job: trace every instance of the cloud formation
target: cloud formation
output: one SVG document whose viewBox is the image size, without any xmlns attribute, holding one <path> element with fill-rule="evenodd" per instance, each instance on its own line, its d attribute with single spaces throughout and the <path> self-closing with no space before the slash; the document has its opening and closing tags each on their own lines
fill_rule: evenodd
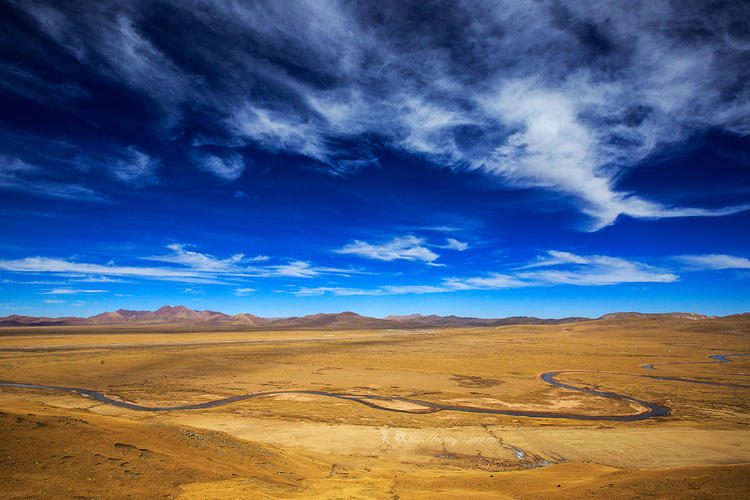
<svg viewBox="0 0 750 500">
<path fill-rule="evenodd" d="M 105 196 L 93 189 L 69 181 L 49 179 L 46 169 L 26 162 L 17 157 L 10 157 L 0 154 L 0 189 L 23 192 L 39 196 L 64 199 L 105 202 Z"/>
<path fill-rule="evenodd" d="M 335 295 L 391 295 L 440 293 L 471 290 L 496 290 L 512 288 L 565 285 L 586 286 L 600 286 L 633 283 L 670 283 L 678 280 L 679 276 L 667 270 L 658 268 L 639 262 L 615 257 L 596 255 L 583 256 L 554 250 L 548 252 L 548 257 L 538 257 L 535 262 L 508 273 L 492 272 L 480 276 L 462 277 L 446 277 L 436 284 L 386 285 L 378 288 L 370 289 L 335 287 L 302 287 L 292 292 L 298 295 L 320 295 L 328 293 Z M 530 271 L 526 270 L 530 268 L 552 268 Z"/>
<path fill-rule="evenodd" d="M 389 241 L 378 244 L 373 244 L 358 240 L 348 244 L 335 252 L 342 254 L 349 254 L 376 260 L 387 261 L 401 260 L 416 261 L 422 261 L 430 264 L 440 256 L 426 247 L 426 239 L 417 236 L 409 235 L 408 236 L 396 237 Z"/>
<path fill-rule="evenodd" d="M 186 250 L 187 245 L 175 243 L 167 245 L 168 249 L 172 250 L 171 254 L 143 257 L 144 260 L 156 261 L 182 265 L 198 271 L 223 272 L 240 271 L 239 264 L 246 261 L 244 254 L 236 254 L 224 259 L 219 259 L 209 254 Z"/>
<path fill-rule="evenodd" d="M 0 270 L 19 273 L 51 274 L 75 279 L 75 281 L 100 281 L 107 282 L 118 281 L 114 277 L 126 277 L 194 283 L 233 284 L 237 282 L 259 278 L 310 278 L 325 275 L 337 275 L 345 277 L 354 274 L 362 274 L 362 271 L 352 268 L 337 268 L 314 265 L 307 261 L 296 260 L 276 265 L 264 264 L 270 257 L 261 255 L 249 259 L 240 253 L 222 259 L 209 254 L 186 249 L 191 245 L 174 243 L 166 246 L 172 253 L 142 257 L 139 259 L 170 264 L 166 266 L 123 266 L 110 262 L 106 264 L 86 263 L 67 259 L 43 257 L 37 256 L 11 260 L 0 260 Z M 91 293 L 104 292 L 104 290 L 55 289 L 47 293 L 54 294 Z"/>
<path fill-rule="evenodd" d="M 572 254 L 564 254 L 569 262 L 561 262 L 560 256 L 561 252 L 550 252 L 551 255 L 557 254 L 560 260 L 554 261 L 547 266 L 559 266 L 566 265 L 565 269 L 546 269 L 535 271 L 525 271 L 517 273 L 517 277 L 528 282 L 550 285 L 576 285 L 591 286 L 610 285 L 622 283 L 647 283 L 651 282 L 664 283 L 674 282 L 679 279 L 679 276 L 671 272 L 653 267 L 643 263 L 619 258 L 599 255 L 579 256 Z"/>
<path fill-rule="evenodd" d="M 138 188 L 159 183 L 157 172 L 160 162 L 133 146 L 121 147 L 114 145 L 108 145 L 105 152 L 83 153 L 75 145 L 68 142 L 41 138 L 31 134 L 19 135 L 0 132 L 0 150 L 8 154 L 0 153 L 0 189 L 4 189 L 23 192 L 45 197 L 99 202 L 108 201 L 108 197 L 100 190 L 101 176 L 106 177 L 120 184 L 133 188 Z"/>
<path fill-rule="evenodd" d="M 736 269 L 750 269 L 750 259 L 742 257 L 734 256 L 723 254 L 708 254 L 706 255 L 686 255 L 674 257 L 676 260 L 686 265 L 689 270 L 713 270 Z"/>
<path fill-rule="evenodd" d="M 468 243 L 460 241 L 454 238 L 446 238 L 446 244 L 438 247 L 441 248 L 451 249 L 461 251 L 467 250 L 469 247 Z"/>
<path fill-rule="evenodd" d="M 310 278 L 324 274 L 336 274 L 345 276 L 349 274 L 357 274 L 360 272 L 353 269 L 342 269 L 326 267 L 311 266 L 310 262 L 297 260 L 285 264 L 274 266 L 267 266 L 262 272 L 262 276 L 277 277 Z"/>
<path fill-rule="evenodd" d="M 748 57 L 750 8 L 744 2 L 658 1 L 637 5 L 607 0 L 592 4 L 501 1 L 411 3 L 312 1 L 211 2 L 204 0 L 145 2 L 75 2 L 62 10 L 56 2 L 27 0 L 10 2 L 55 50 L 45 74 L 23 61 L 36 55 L 5 63 L 0 86 L 39 100 L 48 88 L 58 101 L 87 94 L 86 83 L 71 82 L 60 91 L 53 76 L 69 81 L 67 68 L 83 68 L 105 81 L 121 86 L 153 103 L 162 130 L 193 137 L 199 166 L 230 182 L 242 175 L 243 161 L 230 150 L 249 146 L 306 157 L 343 176 L 377 163 L 377 144 L 422 157 L 441 167 L 481 172 L 510 186 L 548 190 L 573 203 L 588 219 L 585 229 L 595 230 L 613 223 L 621 215 L 642 218 L 726 215 L 749 209 L 748 204 L 718 208 L 673 206 L 617 186 L 630 167 L 712 128 L 740 135 L 750 134 L 750 61 Z M 124 182 L 139 177 L 140 159 L 118 170 Z M 159 28 L 163 11 L 174 20 L 168 37 Z M 230 149 L 227 154 L 202 154 L 206 143 Z"/>
<path fill-rule="evenodd" d="M 199 168 L 209 172 L 226 181 L 231 182 L 241 177 L 246 167 L 246 160 L 238 153 L 231 151 L 222 156 L 208 153 L 194 153 L 193 158 Z"/>
</svg>

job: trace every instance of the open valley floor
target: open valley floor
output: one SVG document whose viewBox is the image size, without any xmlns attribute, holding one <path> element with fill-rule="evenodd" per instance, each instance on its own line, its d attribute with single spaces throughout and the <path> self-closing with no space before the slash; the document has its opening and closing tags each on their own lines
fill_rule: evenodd
<svg viewBox="0 0 750 500">
<path fill-rule="evenodd" d="M 0 487 L 7 498 L 453 498 L 742 498 L 750 486 L 750 315 L 695 320 L 664 317 L 620 318 L 549 325 L 414 329 L 301 329 L 297 330 L 217 329 L 189 324 L 38 326 L 0 328 Z"/>
</svg>

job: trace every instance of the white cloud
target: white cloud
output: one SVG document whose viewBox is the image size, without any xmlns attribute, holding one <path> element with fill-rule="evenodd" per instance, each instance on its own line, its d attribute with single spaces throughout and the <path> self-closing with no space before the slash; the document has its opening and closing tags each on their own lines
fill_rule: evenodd
<svg viewBox="0 0 750 500">
<path fill-rule="evenodd" d="M 74 146 L 63 141 L 43 139 L 34 136 L 18 137 L 11 134 L 0 134 L 0 147 L 17 150 L 17 154 L 13 156 L 0 154 L 0 188 L 30 193 L 41 196 L 64 199 L 106 202 L 107 196 L 85 185 L 93 182 L 91 172 L 103 172 L 120 182 L 135 188 L 157 183 L 156 171 L 160 163 L 133 146 L 92 156 L 85 156 L 76 151 Z"/>
<path fill-rule="evenodd" d="M 47 170 L 39 166 L 25 162 L 18 158 L 0 154 L 0 189 L 4 189 L 29 193 L 39 196 L 73 200 L 95 201 L 99 202 L 106 201 L 104 195 L 92 189 L 82 185 L 70 182 L 52 180 L 45 178 Z"/>
<path fill-rule="evenodd" d="M 421 226 L 414 229 L 426 231 L 447 232 L 454 232 L 461 231 L 463 228 L 452 226 Z"/>
<path fill-rule="evenodd" d="M 247 160 L 237 153 L 231 151 L 221 156 L 210 154 L 197 154 L 193 155 L 194 160 L 199 167 L 204 170 L 212 173 L 218 177 L 228 182 L 235 181 L 241 177 L 246 167 Z M 236 198 L 246 197 L 248 196 L 239 190 L 235 194 Z M 239 196 L 238 197 L 238 193 L 243 193 Z"/>
<path fill-rule="evenodd" d="M 307 156 L 337 173 L 376 163 L 370 156 L 340 160 L 339 142 L 378 135 L 387 145 L 457 170 L 474 169 L 514 186 L 549 190 L 572 202 L 590 219 L 585 229 L 595 230 L 613 223 L 620 215 L 643 218 L 729 215 L 750 208 L 747 204 L 716 209 L 672 206 L 617 186 L 626 171 L 648 157 L 712 128 L 740 135 L 750 134 L 750 88 L 747 84 L 749 38 L 739 22 L 749 16 L 744 2 L 725 2 L 718 7 L 704 2 L 649 2 L 637 7 L 613 0 L 563 3 L 502 1 L 448 2 L 407 29 L 397 21 L 419 15 L 419 7 L 398 2 L 384 4 L 377 16 L 368 2 L 211 2 L 187 0 L 161 2 L 194 21 L 187 30 L 173 29 L 171 43 L 182 41 L 185 59 L 196 61 L 187 71 L 160 46 L 164 38 L 151 32 L 139 2 L 100 2 L 85 9 L 64 9 L 41 2 L 13 2 L 53 41 L 85 67 L 149 97 L 161 111 L 164 128 L 178 127 L 183 106 L 204 114 L 223 127 L 212 131 L 216 141 L 239 147 L 251 143 L 268 150 Z M 229 181 L 241 175 L 240 162 L 216 157 L 206 167 Z M 72 188 L 51 185 L 50 196 L 73 197 Z M 194 33 L 209 33 L 215 50 L 206 50 Z"/>
<path fill-rule="evenodd" d="M 283 151 L 310 157 L 325 162 L 327 158 L 326 150 L 319 132 L 315 125 L 301 117 L 291 114 L 284 114 L 267 109 L 263 109 L 249 104 L 243 109 L 236 112 L 229 123 L 235 133 L 252 141 L 266 149 L 274 151 Z"/>
<path fill-rule="evenodd" d="M 291 293 L 298 296 L 316 296 L 323 295 L 327 293 L 340 296 L 369 295 L 383 295 L 377 290 L 366 290 L 353 288 L 335 287 L 300 287 Z"/>
<path fill-rule="evenodd" d="M 357 240 L 344 246 L 343 248 L 336 250 L 336 253 L 357 255 L 363 257 L 377 260 L 388 261 L 398 260 L 421 261 L 431 263 L 440 256 L 426 247 L 424 239 L 411 235 L 408 236 L 396 237 L 390 241 L 379 244 L 371 244 L 363 241 Z"/>
<path fill-rule="evenodd" d="M 398 295 L 403 294 L 415 294 L 438 293 L 452 291 L 452 289 L 444 286 L 420 285 L 390 285 L 382 287 L 382 291 L 388 294 L 394 294 Z"/>
<path fill-rule="evenodd" d="M 292 261 L 291 263 L 275 266 L 275 272 L 278 276 L 297 277 L 311 277 L 316 276 L 321 273 L 311 266 L 310 262 L 300 261 Z"/>
<path fill-rule="evenodd" d="M 117 179 L 127 184 L 137 187 L 157 183 L 155 171 L 159 163 L 148 155 L 140 151 L 133 146 L 129 146 L 122 153 L 120 158 L 115 160 L 113 173 Z"/>
<path fill-rule="evenodd" d="M 516 274 L 518 278 L 532 283 L 546 285 L 559 285 L 563 284 L 589 286 L 610 285 L 624 283 L 660 282 L 665 283 L 674 282 L 680 278 L 676 274 L 638 262 L 614 257 L 596 255 L 584 256 L 562 253 L 557 252 L 557 260 L 553 259 L 549 266 L 568 265 L 568 269 L 554 269 L 535 271 L 525 271 Z M 544 267 L 543 262 L 537 262 L 534 267 Z M 568 262 L 560 262 L 566 258 Z"/>
<path fill-rule="evenodd" d="M 596 109 L 609 115 L 617 115 L 617 109 L 599 109 L 607 99 L 608 89 L 591 82 L 565 82 L 563 88 L 552 89 L 541 87 L 534 80 L 504 81 L 497 95 L 484 97 L 483 107 L 498 120 L 520 130 L 512 134 L 486 157 L 472 161 L 473 167 L 501 176 L 509 183 L 521 187 L 537 187 L 569 194 L 579 201 L 582 211 L 591 216 L 588 230 L 597 230 L 613 223 L 620 213 L 638 218 L 658 218 L 696 216 L 716 216 L 733 214 L 750 209 L 750 204 L 715 209 L 672 207 L 643 199 L 635 195 L 617 191 L 615 187 L 616 170 L 612 164 L 623 161 L 620 157 L 632 152 L 638 159 L 646 156 L 655 146 L 656 138 L 642 138 L 637 135 L 651 132 L 622 130 L 618 127 L 603 127 L 604 137 L 600 128 L 590 126 L 580 119 L 580 115 Z M 631 146 L 616 148 L 604 141 L 620 133 L 633 134 L 632 141 L 639 145 L 640 149 Z M 575 88 L 567 88 L 568 85 L 584 86 L 585 92 Z"/>
<path fill-rule="evenodd" d="M 674 257 L 675 259 L 689 266 L 689 269 L 700 270 L 746 269 L 750 269 L 750 259 L 742 257 L 720 254 L 708 254 L 704 255 L 686 255 Z"/>
<path fill-rule="evenodd" d="M 234 290 L 234 294 L 238 296 L 243 296 L 251 294 L 257 290 L 253 288 L 237 288 L 235 289 Z"/>
<path fill-rule="evenodd" d="M 47 299 L 43 301 L 46 303 L 55 304 L 65 303 L 67 301 L 60 299 Z"/>
<path fill-rule="evenodd" d="M 224 259 L 219 259 L 209 254 L 205 254 L 185 249 L 187 245 L 174 243 L 166 246 L 174 253 L 166 255 L 144 257 L 141 259 L 178 264 L 200 271 L 221 272 L 238 272 L 242 269 L 238 265 L 243 262 L 250 261 L 242 254 L 236 254 Z"/>
<path fill-rule="evenodd" d="M 125 280 L 103 276 L 90 276 L 82 275 L 74 280 L 77 282 L 81 282 L 104 283 L 121 283 L 126 282 Z"/>
<path fill-rule="evenodd" d="M 532 285 L 530 283 L 522 281 L 513 276 L 499 273 L 490 273 L 486 276 L 474 277 L 460 279 L 456 278 L 448 278 L 444 280 L 444 286 L 454 290 L 492 289 L 514 288 Z"/>
<path fill-rule="evenodd" d="M 322 295 L 328 293 L 336 295 L 388 295 L 441 293 L 472 290 L 498 290 L 511 288 L 567 285 L 584 286 L 599 286 L 632 283 L 669 283 L 678 280 L 679 276 L 667 270 L 660 269 L 643 263 L 615 257 L 596 255 L 580 256 L 568 252 L 548 251 L 549 257 L 539 257 L 536 262 L 519 268 L 513 273 L 490 272 L 480 276 L 460 277 L 446 277 L 436 284 L 385 285 L 377 288 L 367 289 L 332 287 L 302 287 L 293 292 L 298 295 Z M 530 271 L 525 269 L 544 267 L 555 268 Z"/>
<path fill-rule="evenodd" d="M 235 254 L 227 258 L 221 258 L 187 249 L 188 245 L 175 243 L 166 246 L 173 252 L 168 254 L 143 257 L 139 259 L 171 264 L 167 266 L 120 266 L 111 261 L 107 265 L 79 262 L 58 258 L 38 257 L 30 257 L 12 260 L 0 260 L 0 270 L 22 273 L 48 273 L 75 279 L 75 281 L 121 281 L 112 277 L 126 277 L 184 282 L 189 283 L 222 284 L 235 284 L 239 281 L 260 278 L 309 278 L 325 275 L 349 276 L 353 274 L 367 274 L 363 271 L 352 268 L 338 268 L 314 265 L 307 261 L 296 260 L 280 265 L 261 264 L 271 259 L 263 254 L 248 259 L 242 254 Z M 48 293 L 70 294 L 75 293 L 97 293 L 97 290 L 56 289 Z"/>
<path fill-rule="evenodd" d="M 207 282 L 213 280 L 205 274 L 188 269 L 126 266 L 106 265 L 76 262 L 58 258 L 36 257 L 28 257 L 23 259 L 9 260 L 0 260 L 0 269 L 13 272 L 50 273 L 64 275 L 70 273 L 76 273 L 115 276 L 130 276 L 144 278 L 161 279 L 181 281 Z"/>
<path fill-rule="evenodd" d="M 56 295 L 64 295 L 79 294 L 104 293 L 108 293 L 108 290 L 92 289 L 66 289 L 58 288 L 46 292 L 42 292 L 43 294 Z"/>
<path fill-rule="evenodd" d="M 307 278 L 315 277 L 324 274 L 334 274 L 346 276 L 350 274 L 362 274 L 362 272 L 354 269 L 345 269 L 317 266 L 312 266 L 308 261 L 292 261 L 286 264 L 264 267 L 261 276 L 278 277 Z"/>
<path fill-rule="evenodd" d="M 460 241 L 456 239 L 452 238 L 447 238 L 446 243 L 447 244 L 437 247 L 441 248 L 450 249 L 461 251 L 466 251 L 469 247 L 468 243 Z"/>
<path fill-rule="evenodd" d="M 537 261 L 520 267 L 518 269 L 525 269 L 539 267 L 547 267 L 568 264 L 585 264 L 589 263 L 589 259 L 569 252 L 551 250 L 547 252 L 548 256 L 541 256 L 537 257 Z"/>
</svg>

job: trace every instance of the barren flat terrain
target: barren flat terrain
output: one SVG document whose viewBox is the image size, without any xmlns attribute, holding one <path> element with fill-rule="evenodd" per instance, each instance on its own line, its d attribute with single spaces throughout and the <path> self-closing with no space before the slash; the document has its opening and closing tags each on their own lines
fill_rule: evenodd
<svg viewBox="0 0 750 500">
<path fill-rule="evenodd" d="M 0 386 L 0 485 L 5 497 L 181 498 L 278 497 L 349 498 L 649 498 L 739 498 L 750 489 L 750 355 L 750 316 L 741 315 L 714 319 L 624 318 L 562 324 L 440 329 L 213 331 L 182 325 L 57 326 L 0 328 L 0 382 L 44 387 Z"/>
</svg>

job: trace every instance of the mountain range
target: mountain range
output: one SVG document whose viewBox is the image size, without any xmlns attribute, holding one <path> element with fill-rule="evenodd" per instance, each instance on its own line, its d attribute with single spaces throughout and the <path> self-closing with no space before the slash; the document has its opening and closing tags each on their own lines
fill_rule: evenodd
<svg viewBox="0 0 750 500">
<path fill-rule="evenodd" d="M 522 316 L 490 319 L 469 317 L 428 315 L 415 314 L 399 316 L 391 315 L 382 319 L 360 315 L 354 312 L 322 313 L 298 317 L 266 318 L 246 313 L 231 315 L 209 310 L 197 311 L 181 305 L 173 307 L 166 305 L 154 311 L 140 311 L 121 309 L 88 317 L 59 317 L 55 318 L 13 315 L 0 318 L 0 326 L 51 326 L 180 323 L 209 324 L 256 328 L 413 328 L 498 326 L 528 324 L 561 324 L 589 320 L 593 318 L 573 317 L 554 319 L 546 319 Z M 710 316 L 694 313 L 671 313 L 653 314 L 629 312 L 608 313 L 598 319 L 621 319 L 639 317 L 694 319 L 706 319 Z"/>
</svg>

